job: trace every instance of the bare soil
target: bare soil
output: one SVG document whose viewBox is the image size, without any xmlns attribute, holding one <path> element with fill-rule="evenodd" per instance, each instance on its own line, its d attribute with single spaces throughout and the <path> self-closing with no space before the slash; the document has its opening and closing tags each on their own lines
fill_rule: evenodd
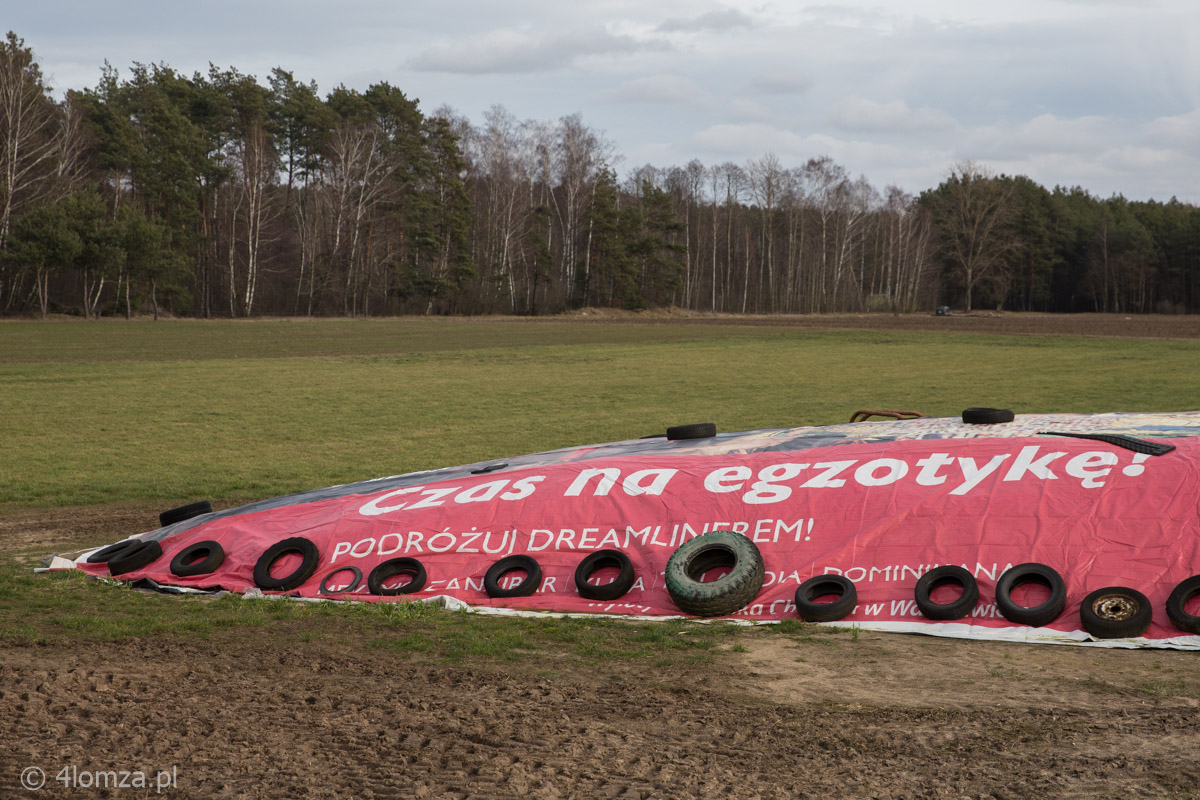
<svg viewBox="0 0 1200 800">
<path fill-rule="evenodd" d="M 713 663 L 657 667 L 601 658 L 591 665 L 539 655 L 521 663 L 420 661 L 373 646 L 366 632 L 305 621 L 281 621 L 269 631 L 225 630 L 203 639 L 179 636 L 101 644 L 84 639 L 49 645 L 4 644 L 0 659 L 0 796 L 120 797 L 152 795 L 156 770 L 174 771 L 177 783 L 163 795 L 193 798 L 687 798 L 1184 798 L 1200 793 L 1200 675 L 1196 653 L 1018 645 L 817 629 L 792 636 L 760 628 L 734 637 Z M 0 557 L 114 540 L 141 526 L 149 510 L 133 506 L 23 511 L 0 516 Z M 153 785 L 147 790 L 65 787 L 54 779 L 71 764 L 79 771 L 143 770 Z M 29 765 L 46 770 L 47 786 L 36 794 L 20 789 L 20 774 Z"/>
<path fill-rule="evenodd" d="M 1181 315 L 1063 314 L 985 311 L 956 312 L 948 316 L 925 314 L 894 315 L 885 313 L 857 314 L 761 315 L 716 314 L 679 309 L 661 309 L 633 312 L 616 309 L 588 309 L 570 312 L 566 317 L 587 322 L 641 322 L 665 324 L 689 324 L 787 327 L 800 329 L 833 330 L 927 331 L 931 332 L 1015 335 L 1169 339 L 1200 339 L 1200 317 Z"/>
</svg>

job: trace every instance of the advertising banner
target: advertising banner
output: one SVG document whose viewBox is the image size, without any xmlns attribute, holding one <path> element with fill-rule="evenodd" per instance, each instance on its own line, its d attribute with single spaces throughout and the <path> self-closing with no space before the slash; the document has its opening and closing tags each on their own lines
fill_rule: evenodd
<svg viewBox="0 0 1200 800">
<path fill-rule="evenodd" d="M 476 607 L 644 616 L 680 615 L 665 583 L 667 561 L 681 544 L 713 531 L 744 534 L 760 553 L 765 571 L 761 591 L 729 617 L 751 621 L 797 619 L 796 590 L 814 576 L 840 575 L 852 582 L 857 600 L 840 625 L 975 638 L 1059 641 L 1091 641 L 1081 624 L 1081 603 L 1094 590 L 1115 586 L 1132 588 L 1149 599 L 1153 618 L 1143 634 L 1104 642 L 1121 646 L 1200 647 L 1200 637 L 1174 626 L 1164 607 L 1173 590 L 1200 570 L 1200 414 L 1024 416 L 1007 425 L 966 425 L 958 420 L 926 420 L 760 431 L 683 441 L 635 440 L 352 484 L 198 516 L 135 538 L 159 542 L 162 555 L 119 578 L 167 585 L 241 592 L 263 588 L 263 575 L 275 579 L 308 572 L 301 582 L 278 593 L 376 602 L 449 596 Z M 997 584 L 1007 570 L 1033 562 L 1061 575 L 1067 598 L 1061 614 L 1043 625 L 1016 624 L 997 605 Z M 931 620 L 920 611 L 914 593 L 921 576 L 942 565 L 961 566 L 978 584 L 978 602 L 962 619 Z M 612 549 L 628 557 L 635 578 L 626 592 L 611 600 L 588 599 L 579 592 L 575 574 L 585 556 Z M 528 596 L 490 597 L 484 583 L 489 569 L 509 556 L 530 556 L 542 575 L 536 591 Z M 1105 441 L 1046 433 L 1139 436 L 1170 451 L 1155 456 Z M 1036 581 L 1012 590 L 1011 599 L 1022 607 L 1042 604 L 1051 590 Z M 421 590 L 398 595 L 374 592 L 369 579 L 377 567 L 391 563 L 375 587 L 391 591 L 423 572 Z M 500 577 L 496 585 L 508 590 L 529 577 L 529 561 Z M 283 550 L 272 564 L 263 562 L 269 548 L 294 538 L 312 545 Z M 108 575 L 110 565 L 80 556 L 75 565 L 93 575 Z M 212 556 L 214 542 L 223 556 L 211 571 L 179 575 Z M 616 580 L 618 569 L 603 565 L 589 579 L 598 586 Z M 955 588 L 936 589 L 934 601 L 952 603 Z M 700 579 L 717 582 L 728 569 L 719 566 Z"/>
</svg>

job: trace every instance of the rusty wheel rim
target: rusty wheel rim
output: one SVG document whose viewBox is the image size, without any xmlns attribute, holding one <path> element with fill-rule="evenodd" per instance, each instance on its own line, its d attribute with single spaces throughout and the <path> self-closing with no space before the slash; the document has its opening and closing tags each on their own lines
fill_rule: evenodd
<svg viewBox="0 0 1200 800">
<path fill-rule="evenodd" d="M 1139 604 L 1135 599 L 1123 594 L 1104 594 L 1092 601 L 1092 611 L 1098 618 L 1109 621 L 1124 621 L 1132 618 L 1138 612 Z"/>
</svg>

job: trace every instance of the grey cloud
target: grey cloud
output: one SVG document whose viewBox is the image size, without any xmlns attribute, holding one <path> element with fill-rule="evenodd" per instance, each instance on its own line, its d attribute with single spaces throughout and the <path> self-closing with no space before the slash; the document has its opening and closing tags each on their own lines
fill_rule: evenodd
<svg viewBox="0 0 1200 800">
<path fill-rule="evenodd" d="M 1147 124 L 1146 129 L 1152 141 L 1169 143 L 1184 148 L 1192 148 L 1200 139 L 1200 107 L 1184 114 L 1158 118 Z"/>
<path fill-rule="evenodd" d="M 673 74 L 657 74 L 624 81 L 618 90 L 611 94 L 618 99 L 642 103 L 676 105 L 693 107 L 706 104 L 708 95 L 689 78 Z"/>
<path fill-rule="evenodd" d="M 893 133 L 901 131 L 944 130 L 954 128 L 955 122 L 950 116 L 936 109 L 925 107 L 911 109 L 904 101 L 898 100 L 882 102 L 860 97 L 849 97 L 835 103 L 831 111 L 831 122 L 844 130 L 884 133 Z"/>
<path fill-rule="evenodd" d="M 478 37 L 467 38 L 429 48 L 412 60 L 409 65 L 416 70 L 471 74 L 502 73 L 529 73 L 566 67 L 585 57 L 626 54 L 643 51 L 668 49 L 663 42 L 656 40 L 642 40 L 626 35 L 616 35 L 603 28 L 597 27 L 547 35 L 512 29 L 495 30 Z"/>
<path fill-rule="evenodd" d="M 755 102 L 741 98 L 734 98 L 727 103 L 724 109 L 727 115 L 731 120 L 741 122 L 766 122 L 771 119 L 772 113 L 769 109 Z"/>
<path fill-rule="evenodd" d="M 789 70 L 779 70 L 757 74 L 753 77 L 750 84 L 752 90 L 762 94 L 785 95 L 791 95 L 800 94 L 807 91 L 813 87 L 813 81 L 806 76 Z"/>
<path fill-rule="evenodd" d="M 655 30 L 662 33 L 714 31 L 724 31 L 740 28 L 746 28 L 754 26 L 754 19 L 749 15 L 737 9 L 726 9 L 718 11 L 713 11 L 695 17 L 685 18 L 670 18 L 663 21 Z"/>
</svg>

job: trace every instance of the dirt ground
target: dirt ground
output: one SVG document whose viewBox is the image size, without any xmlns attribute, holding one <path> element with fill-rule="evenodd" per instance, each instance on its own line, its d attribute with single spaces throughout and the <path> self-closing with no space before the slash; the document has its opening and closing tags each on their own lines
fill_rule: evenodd
<svg viewBox="0 0 1200 800">
<path fill-rule="evenodd" d="M 282 621 L 268 634 L 227 629 L 200 640 L 181 636 L 115 643 L 5 644 L 0 657 L 0 797 L 115 797 L 155 795 L 155 770 L 171 771 L 162 795 L 195 798 L 803 798 L 1179 798 L 1200 796 L 1200 654 L 1168 651 L 1128 651 L 974 642 L 895 634 L 813 631 L 792 635 L 757 629 L 737 636 L 710 664 L 650 665 L 608 660 L 585 666 L 542 655 L 521 663 L 419 661 L 370 645 L 367 634 L 343 627 L 331 638 L 298 636 L 310 622 Z M 117 507 L 15 512 L 0 516 L 0 557 L 115 539 L 139 528 L 148 509 Z M 79 770 L 144 770 L 150 788 L 95 789 L 54 780 L 68 764 Z M 47 785 L 37 793 L 20 789 L 21 772 L 32 765 L 45 770 Z"/>
</svg>

